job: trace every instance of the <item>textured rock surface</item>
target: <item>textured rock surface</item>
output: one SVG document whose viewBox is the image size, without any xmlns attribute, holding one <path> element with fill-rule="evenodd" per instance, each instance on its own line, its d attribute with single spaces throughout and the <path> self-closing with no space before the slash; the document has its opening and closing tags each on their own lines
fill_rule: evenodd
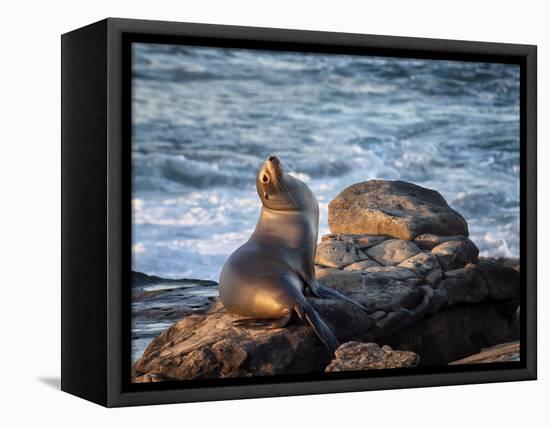
<svg viewBox="0 0 550 426">
<path fill-rule="evenodd" d="M 421 234 L 414 239 L 414 242 L 422 249 L 431 251 L 434 247 L 443 243 L 449 241 L 455 240 L 459 238 L 459 236 L 444 236 L 432 234 Z"/>
<path fill-rule="evenodd" d="M 404 240 L 395 239 L 392 239 L 381 242 L 380 244 L 370 247 L 366 252 L 369 257 L 379 263 L 385 266 L 394 266 L 411 257 L 419 253 L 420 249 L 412 242 Z"/>
<path fill-rule="evenodd" d="M 405 351 L 394 351 L 388 346 L 381 347 L 374 343 L 364 343 L 351 341 L 345 343 L 339 347 L 335 354 L 336 357 L 326 368 L 325 372 L 351 371 L 377 369 L 402 368 L 408 368 L 417 366 L 419 362 L 419 356 L 413 352 Z"/>
<path fill-rule="evenodd" d="M 467 263 L 472 263 L 476 261 L 479 253 L 478 249 L 472 241 L 464 237 L 456 237 L 455 239 L 444 242 L 438 245 L 431 250 L 432 255 L 437 256 L 441 265 L 444 270 L 456 269 L 464 267 Z"/>
<path fill-rule="evenodd" d="M 346 241 L 337 241 L 326 242 L 322 242 L 318 245 L 316 253 L 315 262 L 316 264 L 327 267 L 340 268 L 359 261 L 367 259 L 367 256 L 356 247 L 352 242 Z"/>
<path fill-rule="evenodd" d="M 417 276 L 414 272 L 409 269 L 397 266 L 377 266 L 366 269 L 366 272 L 372 277 L 377 277 L 387 280 L 400 280 L 402 281 L 416 278 Z"/>
<path fill-rule="evenodd" d="M 400 267 L 409 269 L 420 275 L 424 276 L 436 269 L 440 267 L 439 259 L 436 256 L 429 253 L 420 253 L 401 262 L 398 266 Z"/>
<path fill-rule="evenodd" d="M 463 217 L 449 206 L 442 196 L 436 191 L 421 187 L 407 182 L 399 181 L 372 180 L 350 186 L 329 203 L 329 227 L 332 233 L 357 234 L 357 233 L 387 235 L 400 239 L 413 240 L 419 235 L 429 233 L 440 235 L 461 235 L 468 236 L 468 226 Z"/>
<path fill-rule="evenodd" d="M 392 237 L 382 235 L 362 234 L 329 234 L 322 236 L 322 241 L 347 241 L 351 242 L 356 245 L 359 249 L 363 250 L 378 244 Z"/>
<path fill-rule="evenodd" d="M 381 265 L 372 260 L 363 260 L 365 261 L 360 261 L 349 265 L 343 268 L 343 270 L 348 271 L 366 271 L 367 269 L 380 266 Z"/>
</svg>

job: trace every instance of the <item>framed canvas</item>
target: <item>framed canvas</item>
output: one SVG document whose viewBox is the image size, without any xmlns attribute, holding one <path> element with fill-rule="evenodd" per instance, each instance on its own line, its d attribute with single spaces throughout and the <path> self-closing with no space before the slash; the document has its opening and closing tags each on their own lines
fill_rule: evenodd
<svg viewBox="0 0 550 426">
<path fill-rule="evenodd" d="M 62 390 L 106 406 L 121 406 L 536 379 L 536 46 L 135 20 L 110 18 L 62 35 Z"/>
</svg>

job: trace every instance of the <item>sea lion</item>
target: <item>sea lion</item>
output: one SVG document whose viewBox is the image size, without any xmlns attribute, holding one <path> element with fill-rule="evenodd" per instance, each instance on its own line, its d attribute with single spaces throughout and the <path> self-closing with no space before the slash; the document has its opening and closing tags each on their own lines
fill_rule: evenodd
<svg viewBox="0 0 550 426">
<path fill-rule="evenodd" d="M 277 320 L 274 325 L 283 327 L 288 324 L 294 312 L 302 319 L 306 319 L 332 355 L 340 343 L 331 330 L 304 296 L 304 292 L 307 287 L 316 297 L 342 299 L 365 309 L 362 305 L 331 289 L 323 286 L 315 279 L 314 261 L 318 234 L 319 211 L 317 199 L 305 183 L 287 174 L 278 158 L 271 155 L 264 163 L 258 172 L 256 182 L 257 191 L 263 205 L 257 225 L 250 239 L 229 256 L 222 269 L 219 282 L 220 298 L 225 308 L 230 312 L 250 318 L 265 320 Z"/>
</svg>

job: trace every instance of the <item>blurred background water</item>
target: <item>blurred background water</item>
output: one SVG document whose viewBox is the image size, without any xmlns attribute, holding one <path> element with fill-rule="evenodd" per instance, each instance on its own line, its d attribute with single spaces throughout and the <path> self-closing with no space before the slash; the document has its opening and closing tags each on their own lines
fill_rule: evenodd
<svg viewBox="0 0 550 426">
<path fill-rule="evenodd" d="M 406 180 L 439 191 L 468 221 L 472 240 L 479 246 L 482 256 L 519 256 L 519 67 L 515 65 L 248 50 L 136 43 L 133 48 L 133 270 L 168 277 L 181 277 L 217 280 L 224 259 L 248 238 L 258 218 L 260 206 L 255 187 L 255 174 L 268 154 L 277 153 L 285 166 L 310 186 L 320 202 L 320 235 L 327 233 L 327 204 L 348 185 L 374 178 Z"/>
</svg>

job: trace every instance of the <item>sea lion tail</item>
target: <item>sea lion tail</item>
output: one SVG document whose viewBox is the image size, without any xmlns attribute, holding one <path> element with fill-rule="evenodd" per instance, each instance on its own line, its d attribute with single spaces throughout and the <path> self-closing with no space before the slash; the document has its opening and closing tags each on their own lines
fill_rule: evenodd
<svg viewBox="0 0 550 426">
<path fill-rule="evenodd" d="M 319 338 L 333 357 L 336 350 L 340 345 L 338 340 L 333 333 L 314 308 L 307 302 L 295 307 L 296 312 L 300 318 L 304 317 L 310 324 Z"/>
<path fill-rule="evenodd" d="M 314 281 L 313 285 L 310 285 L 311 290 L 314 295 L 320 298 L 342 300 L 352 304 L 356 306 L 362 310 L 368 313 L 367 309 L 363 305 L 356 301 L 333 289 L 322 285 L 316 281 Z"/>
</svg>

